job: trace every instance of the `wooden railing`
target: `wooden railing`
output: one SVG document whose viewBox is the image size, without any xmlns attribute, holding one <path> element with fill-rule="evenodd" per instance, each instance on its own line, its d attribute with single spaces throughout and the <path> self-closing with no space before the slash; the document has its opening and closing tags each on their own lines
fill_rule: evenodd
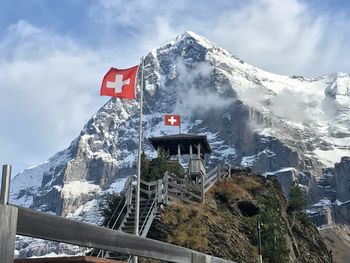
<svg viewBox="0 0 350 263">
<path fill-rule="evenodd" d="M 140 189 L 141 195 L 149 196 L 156 195 L 158 199 L 158 203 L 168 204 L 173 198 L 178 199 L 188 203 L 196 203 L 205 201 L 205 193 L 209 191 L 215 184 L 215 183 L 221 179 L 231 177 L 231 166 L 218 165 L 206 174 L 199 175 L 196 180 L 181 178 L 174 174 L 167 172 L 164 175 L 163 179 L 156 181 L 148 182 L 141 180 L 141 187 Z M 132 183 L 136 178 L 131 176 L 126 187 L 126 200 L 131 199 Z"/>
<path fill-rule="evenodd" d="M 204 263 L 208 262 L 217 263 L 228 263 L 233 261 L 225 260 L 182 247 L 146 238 L 125 233 L 102 227 L 84 223 L 50 214 L 8 204 L 10 171 L 9 166 L 4 165 L 3 170 L 0 204 L 0 263 L 13 263 L 16 234 L 26 236 L 76 245 L 120 253 L 167 261 L 168 262 L 195 263 Z M 203 201 L 203 190 L 183 179 L 167 174 L 163 179 L 153 183 L 148 183 L 149 189 L 144 192 L 146 194 L 154 193 L 155 190 L 159 193 L 158 198 L 166 203 L 169 196 L 185 201 L 190 201 L 197 200 Z M 206 183 L 208 188 L 214 180 L 210 172 L 206 182 L 203 178 L 203 187 Z M 220 171 L 216 173 L 218 178 L 222 175 Z M 154 186 L 156 190 L 152 189 Z"/>
<path fill-rule="evenodd" d="M 191 159 L 189 165 L 189 174 L 205 175 L 205 169 L 204 165 L 203 160 L 199 158 L 200 159 Z"/>
<path fill-rule="evenodd" d="M 197 185 L 191 184 L 188 180 L 180 178 L 175 175 L 170 174 L 166 173 L 164 177 L 166 185 L 164 188 L 167 189 L 167 196 L 171 198 L 175 198 L 188 203 L 197 203 L 202 201 L 202 197 L 201 190 Z"/>
</svg>

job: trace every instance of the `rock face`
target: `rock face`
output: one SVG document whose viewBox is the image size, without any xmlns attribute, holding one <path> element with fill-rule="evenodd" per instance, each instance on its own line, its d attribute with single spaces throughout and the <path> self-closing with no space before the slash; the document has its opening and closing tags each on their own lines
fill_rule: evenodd
<svg viewBox="0 0 350 263">
<path fill-rule="evenodd" d="M 350 157 L 342 157 L 340 162 L 335 165 L 335 177 L 337 193 L 337 199 L 342 202 L 345 202 L 350 200 Z"/>
<path fill-rule="evenodd" d="M 333 262 L 342 263 L 346 263 L 349 261 L 350 255 L 350 229 L 349 225 L 336 225 L 334 226 L 328 227 L 320 230 L 321 235 L 323 236 L 328 249 L 332 251 L 333 258 Z"/>
<path fill-rule="evenodd" d="M 214 153 L 207 159 L 208 170 L 219 162 L 251 167 L 253 171 L 267 175 L 273 173 L 280 178 L 286 193 L 292 180 L 301 183 L 314 201 L 319 201 L 322 197 L 317 186 L 316 179 L 322 176 L 322 168 L 331 167 L 343 156 L 350 156 L 348 145 L 350 134 L 349 119 L 350 107 L 350 97 L 348 88 L 350 81 L 349 74 L 337 74 L 315 78 L 291 77 L 269 73 L 248 64 L 193 32 L 186 32 L 158 48 L 151 51 L 145 58 L 145 77 L 143 133 L 143 149 L 151 157 L 155 154 L 147 140 L 148 137 L 177 133 L 177 128 L 163 126 L 164 114 L 175 113 L 182 115 L 182 132 L 207 135 Z M 28 207 L 67 216 L 79 211 L 88 203 L 101 197 L 102 194 L 114 189 L 118 180 L 135 173 L 135 165 L 138 113 L 139 108 L 137 101 L 129 100 L 111 99 L 89 120 L 79 135 L 68 148 L 56 154 L 46 162 L 26 170 L 16 176 L 12 181 L 11 202 Z"/>
<path fill-rule="evenodd" d="M 273 214 L 269 221 L 265 220 L 262 229 L 263 259 L 267 262 L 273 262 L 273 248 L 279 246 L 274 243 L 270 230 L 272 226 L 278 243 L 281 238 L 286 244 L 286 251 L 283 258 L 278 247 L 275 251 L 275 262 L 288 262 L 292 263 L 301 262 L 329 262 L 329 254 L 320 234 L 314 225 L 299 213 L 294 217 L 287 213 L 286 200 L 279 185 L 273 176 L 267 179 L 253 175 L 246 171 L 236 171 L 231 179 L 220 181 L 207 193 L 205 205 L 200 205 L 176 203 L 169 206 L 165 206 L 160 212 L 153 224 L 148 235 L 152 238 L 197 250 L 236 262 L 256 262 L 258 257 L 257 244 L 256 222 L 265 218 L 265 213 L 271 216 L 270 209 L 272 209 Z M 272 204 L 265 200 L 274 198 Z M 269 205 L 280 207 L 278 211 Z M 275 226 L 277 221 L 279 225 Z"/>
</svg>

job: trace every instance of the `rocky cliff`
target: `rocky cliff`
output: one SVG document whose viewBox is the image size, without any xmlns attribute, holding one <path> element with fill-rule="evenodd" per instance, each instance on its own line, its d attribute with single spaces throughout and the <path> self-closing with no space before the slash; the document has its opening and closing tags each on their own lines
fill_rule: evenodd
<svg viewBox="0 0 350 263">
<path fill-rule="evenodd" d="M 288 205 L 281 188 L 274 176 L 266 178 L 253 175 L 249 171 L 240 170 L 233 173 L 232 179 L 223 180 L 217 183 L 210 191 L 206 197 L 206 205 L 193 205 L 178 203 L 163 207 L 153 224 L 148 235 L 152 238 L 183 246 L 237 262 L 257 262 L 258 256 L 256 223 L 259 219 L 263 224 L 261 230 L 262 235 L 263 253 L 264 262 L 329 262 L 329 254 L 320 234 L 314 225 L 302 212 L 294 216 L 286 210 Z"/>
<path fill-rule="evenodd" d="M 325 176 L 324 169 L 333 166 L 341 157 L 350 155 L 349 145 L 350 135 L 349 119 L 350 107 L 349 75 L 342 73 L 312 78 L 282 76 L 267 72 L 248 64 L 200 36 L 191 32 L 186 32 L 150 52 L 145 58 L 144 127 L 143 148 L 150 157 L 155 153 L 147 141 L 147 137 L 165 134 L 178 133 L 176 128 L 163 126 L 164 113 L 181 113 L 182 123 L 182 131 L 206 135 L 214 152 L 207 160 L 208 169 L 219 161 L 236 165 L 249 166 L 253 171 L 266 175 L 277 175 L 287 195 L 291 184 L 296 181 L 301 184 L 315 203 L 323 199 L 323 190 L 317 181 Z M 42 164 L 27 169 L 16 176 L 12 181 L 11 201 L 16 204 L 83 220 L 86 214 L 98 210 L 99 200 L 106 192 L 113 191 L 121 185 L 120 180 L 136 172 L 134 168 L 136 148 L 138 112 L 138 101 L 111 99 L 89 120 L 79 135 L 68 148 L 58 153 Z M 95 213 L 95 219 L 89 216 L 91 222 L 100 220 Z"/>
<path fill-rule="evenodd" d="M 346 263 L 349 261 L 350 255 L 350 229 L 349 225 L 344 225 L 338 224 L 340 225 L 335 225 L 324 228 L 320 230 L 320 232 L 325 241 L 326 245 L 327 245 L 328 249 L 332 251 L 333 262 L 342 263 Z"/>
</svg>

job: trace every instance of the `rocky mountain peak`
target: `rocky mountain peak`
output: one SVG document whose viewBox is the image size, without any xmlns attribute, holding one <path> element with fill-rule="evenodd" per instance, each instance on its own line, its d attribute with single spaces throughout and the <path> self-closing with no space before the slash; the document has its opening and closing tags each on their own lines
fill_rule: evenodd
<svg viewBox="0 0 350 263">
<path fill-rule="evenodd" d="M 350 120 L 350 98 L 348 94 L 349 77 L 346 73 L 315 78 L 291 77 L 270 73 L 243 62 L 225 50 L 211 43 L 203 37 L 191 32 L 186 32 L 169 41 L 157 49 L 152 50 L 145 58 L 144 74 L 145 78 L 143 132 L 143 149 L 149 157 L 154 156 L 154 150 L 147 141 L 148 137 L 177 133 L 179 131 L 173 127 L 164 126 L 164 115 L 170 113 L 181 114 L 183 132 L 207 135 L 214 153 L 205 161 L 208 168 L 222 162 L 250 167 L 254 172 L 278 177 L 287 195 L 290 186 L 296 182 L 302 185 L 315 202 L 321 198 L 317 183 L 318 178 L 323 177 L 323 169 L 327 167 L 331 169 L 344 156 L 350 156 Z M 88 121 L 77 138 L 68 147 L 40 165 L 27 169 L 16 176 L 12 181 L 11 202 L 26 206 L 67 216 L 88 208 L 96 211 L 98 204 L 97 200 L 106 193 L 115 189 L 120 181 L 135 172 L 137 130 L 139 107 L 137 100 L 129 100 L 111 99 Z"/>
</svg>

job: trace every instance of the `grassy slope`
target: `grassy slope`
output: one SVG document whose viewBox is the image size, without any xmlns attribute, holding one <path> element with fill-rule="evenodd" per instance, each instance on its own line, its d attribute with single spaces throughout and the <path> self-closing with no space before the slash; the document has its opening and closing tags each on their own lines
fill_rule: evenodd
<svg viewBox="0 0 350 263">
<path fill-rule="evenodd" d="M 255 225 L 259 214 L 252 216 L 243 216 L 244 211 L 237 206 L 240 201 L 245 200 L 264 211 L 267 199 L 273 194 L 277 199 L 281 219 L 286 226 L 286 233 L 285 237 L 289 250 L 289 256 L 286 262 L 327 262 L 327 250 L 316 228 L 302 215 L 297 215 L 294 219 L 286 212 L 287 204 L 279 184 L 275 179 L 267 179 L 253 175 L 246 171 L 236 171 L 232 179 L 220 181 L 206 194 L 206 205 L 187 205 L 179 202 L 163 208 L 154 222 L 148 237 L 179 245 L 238 262 L 256 262 L 258 257 Z M 264 261 L 268 262 L 266 256 Z"/>
</svg>

